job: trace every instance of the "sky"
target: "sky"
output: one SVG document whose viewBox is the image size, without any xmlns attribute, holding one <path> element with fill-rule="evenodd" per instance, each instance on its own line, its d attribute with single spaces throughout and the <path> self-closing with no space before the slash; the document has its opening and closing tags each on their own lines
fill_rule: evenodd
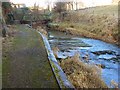
<svg viewBox="0 0 120 90">
<path fill-rule="evenodd" d="M 23 3 L 27 5 L 25 6 L 33 6 L 35 3 L 41 5 L 41 6 L 45 6 L 45 4 L 46 0 L 10 0 L 11 2 L 16 3 Z"/>
<path fill-rule="evenodd" d="M 48 2 L 48 1 L 53 2 L 57 0 L 10 0 L 11 2 L 16 3 L 23 3 L 27 5 L 25 6 L 33 6 L 35 2 L 37 4 L 38 4 L 43 7 L 47 7 L 46 6 Z M 84 2 L 85 6 L 91 7 L 92 6 L 98 6 L 103 5 L 107 5 L 111 4 L 112 0 L 76 0 L 76 1 L 80 1 Z M 61 1 L 69 1 L 67 0 L 58 0 Z M 74 1 L 75 1 L 75 0 L 74 0 Z"/>
<path fill-rule="evenodd" d="M 112 3 L 112 0 L 81 0 L 88 6 L 95 6 L 108 5 Z"/>
</svg>

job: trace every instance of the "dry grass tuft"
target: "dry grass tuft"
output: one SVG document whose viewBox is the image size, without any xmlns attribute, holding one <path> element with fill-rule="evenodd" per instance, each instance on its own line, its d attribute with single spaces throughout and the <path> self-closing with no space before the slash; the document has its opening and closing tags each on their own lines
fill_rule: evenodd
<svg viewBox="0 0 120 90">
<path fill-rule="evenodd" d="M 62 60 L 61 64 L 60 64 L 63 70 L 66 74 L 68 78 L 71 82 L 76 88 L 107 88 L 106 84 L 105 84 L 101 78 L 101 74 L 100 76 L 101 73 L 99 69 L 100 68 L 98 68 L 94 65 L 90 65 L 83 63 L 85 62 L 80 61 L 79 56 L 77 53 L 74 57 L 68 57 L 67 59 L 63 60 Z"/>
<path fill-rule="evenodd" d="M 58 54 L 59 48 L 57 47 L 53 47 L 52 49 L 56 59 L 57 58 L 58 58 L 57 52 Z"/>
<path fill-rule="evenodd" d="M 117 83 L 113 80 L 111 80 L 111 86 L 115 88 L 118 88 L 118 83 Z"/>
<path fill-rule="evenodd" d="M 48 34 L 46 30 L 39 26 L 38 25 L 37 30 L 43 34 L 43 35 L 48 36 Z"/>
</svg>

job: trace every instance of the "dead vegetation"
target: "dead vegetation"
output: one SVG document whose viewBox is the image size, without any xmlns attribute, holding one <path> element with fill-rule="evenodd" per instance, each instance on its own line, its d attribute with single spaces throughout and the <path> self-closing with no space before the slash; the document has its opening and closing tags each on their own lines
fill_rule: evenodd
<svg viewBox="0 0 120 90">
<path fill-rule="evenodd" d="M 7 37 L 14 37 L 17 31 L 15 26 L 13 25 L 8 25 L 7 28 Z"/>
<path fill-rule="evenodd" d="M 63 18 L 65 19 L 60 21 L 62 22 L 57 22 L 58 26 L 56 27 L 54 27 L 56 31 L 57 30 L 62 31 L 68 33 L 73 34 L 71 35 L 76 35 L 86 37 L 97 39 L 103 40 L 103 41 L 119 45 L 118 42 L 120 38 L 120 33 L 118 31 L 118 8 L 116 4 L 116 6 L 112 5 L 114 6 L 107 6 L 91 8 L 87 9 L 83 9 L 83 10 L 67 12 L 66 17 Z M 53 30 L 53 27 L 52 29 Z"/>
<path fill-rule="evenodd" d="M 56 59 L 57 58 L 58 58 L 57 52 L 58 54 L 59 48 L 57 47 L 53 47 L 52 49 Z"/>
<path fill-rule="evenodd" d="M 118 83 L 117 83 L 113 80 L 111 80 L 111 87 L 118 88 Z"/>
<path fill-rule="evenodd" d="M 48 34 L 46 30 L 40 26 L 38 26 L 37 29 L 37 31 L 41 32 L 44 36 L 48 36 Z"/>
<path fill-rule="evenodd" d="M 75 88 L 79 89 L 77 88 L 107 88 L 107 86 L 101 78 L 101 72 L 99 68 L 98 68 L 94 65 L 92 65 L 86 64 L 79 59 L 79 55 L 77 54 L 73 57 L 69 57 L 64 60 L 62 60 L 61 64 L 60 64 L 63 70 L 66 74 L 68 78 L 75 87 Z"/>
<path fill-rule="evenodd" d="M 2 41 L 4 47 L 5 42 L 10 42 L 11 44 L 12 40 L 16 34 L 17 32 L 16 27 L 13 25 L 9 25 L 7 26 L 6 27 L 6 37 L 4 37 L 3 36 Z"/>
<path fill-rule="evenodd" d="M 13 25 L 9 25 L 5 27 L 7 28 L 6 31 L 6 37 L 2 37 L 2 58 L 4 59 L 5 58 L 6 60 L 7 55 L 9 50 L 11 50 L 13 46 L 13 42 L 18 31 L 17 31 L 15 26 Z"/>
</svg>

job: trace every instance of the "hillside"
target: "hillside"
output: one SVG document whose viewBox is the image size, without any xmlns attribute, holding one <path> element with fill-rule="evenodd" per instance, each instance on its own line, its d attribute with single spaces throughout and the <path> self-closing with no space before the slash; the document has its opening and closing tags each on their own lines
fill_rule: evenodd
<svg viewBox="0 0 120 90">
<path fill-rule="evenodd" d="M 58 20 L 58 18 L 54 19 L 54 23 L 58 23 L 59 27 L 59 29 L 57 26 L 57 30 L 65 31 L 71 34 L 76 35 L 87 37 L 98 39 L 111 43 L 116 44 L 118 45 L 118 41 L 120 37 L 120 34 L 118 32 L 118 6 L 116 5 L 111 5 L 107 6 L 101 6 L 89 8 L 77 10 L 78 11 L 70 11 L 65 13 L 67 13 L 65 17 L 62 18 L 64 19 Z"/>
</svg>

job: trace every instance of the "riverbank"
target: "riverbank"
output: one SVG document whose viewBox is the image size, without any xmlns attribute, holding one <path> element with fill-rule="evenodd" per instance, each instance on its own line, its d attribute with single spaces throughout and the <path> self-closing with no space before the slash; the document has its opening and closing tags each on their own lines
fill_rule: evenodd
<svg viewBox="0 0 120 90">
<path fill-rule="evenodd" d="M 67 38 L 66 39 L 63 33 L 62 36 L 59 32 L 55 34 L 59 34 L 58 33 L 60 34 L 56 36 L 54 36 L 53 32 L 51 35 L 51 31 L 50 33 L 50 37 L 49 38 L 50 44 L 54 53 L 54 55 L 58 61 L 63 70 L 67 77 L 70 82 L 74 85 L 76 89 L 81 88 L 107 88 L 107 86 L 101 77 L 101 69 L 100 71 L 101 67 L 97 67 L 97 65 L 93 64 L 93 65 L 83 62 L 81 58 L 82 54 L 77 53 L 80 51 L 74 50 L 71 48 L 74 48 L 75 50 L 75 45 L 77 47 L 87 47 L 87 45 L 85 44 L 81 44 L 82 42 L 80 44 L 79 40 L 77 43 L 79 44 L 75 44 L 75 40 L 76 41 L 75 39 L 73 43 L 70 43 L 72 39 L 72 36 L 71 38 L 67 37 L 67 35 L 66 36 Z M 84 61 L 89 62 L 89 54 Z M 74 53 L 70 52 L 73 50 L 74 51 Z M 61 35 L 62 37 L 59 36 Z M 72 49 L 71 51 L 70 49 L 71 49 Z M 52 35 L 53 34 L 53 37 Z"/>
<path fill-rule="evenodd" d="M 101 77 L 97 77 L 103 80 L 109 88 L 116 88 L 118 87 L 119 79 L 118 81 L 119 62 L 120 58 L 119 51 L 120 51 L 119 47 L 116 46 L 102 41 L 88 38 L 85 38 L 77 36 L 73 36 L 69 34 L 66 35 L 65 33 L 57 31 L 49 31 L 49 42 L 56 58 L 64 71 L 71 82 L 76 88 L 79 87 L 87 87 L 89 80 L 90 77 L 87 77 L 85 72 L 89 71 L 89 73 L 92 72 L 91 70 L 96 70 L 96 67 L 101 69 L 99 70 L 95 73 L 100 72 L 97 74 L 92 76 L 100 75 L 99 76 Z M 81 79 L 79 82 L 78 78 L 83 79 L 82 83 L 84 83 L 84 85 L 85 86 L 81 86 Z M 77 57 L 73 55 L 77 54 L 75 53 L 79 54 L 79 58 L 75 58 Z M 84 66 L 83 70 L 79 70 L 82 69 L 82 65 L 84 65 Z M 81 74 L 85 74 L 83 78 L 81 75 Z M 89 87 L 93 87 L 98 85 L 93 85 Z M 79 74 L 76 74 L 80 72 L 83 72 Z M 86 81 L 84 82 L 84 78 L 85 78 Z M 93 67 L 93 68 L 88 67 L 90 66 Z M 94 83 L 94 81 L 92 78 L 91 81 L 93 80 Z M 87 68 L 88 69 L 84 69 L 85 68 Z M 99 79 L 97 80 L 96 78 L 97 82 Z M 79 62 L 80 60 L 80 64 Z M 89 68 L 90 70 L 88 70 Z M 93 82 L 92 84 L 94 84 Z M 75 60 L 76 59 L 78 60 Z"/>
<path fill-rule="evenodd" d="M 13 25 L 12 27 L 11 25 L 7 37 L 3 38 L 2 47 L 3 48 L 2 53 L 3 51 L 2 60 L 2 88 L 54 88 L 59 89 L 59 87 L 50 66 L 47 55 L 46 51 L 42 38 L 39 33 L 38 33 L 30 28 L 29 28 L 24 25 Z"/>
<path fill-rule="evenodd" d="M 67 13 L 65 17 L 61 20 L 58 21 L 58 18 L 54 19 L 54 22 L 49 24 L 48 27 L 52 30 L 56 30 L 64 32 L 67 34 L 68 33 L 72 35 L 75 35 L 85 37 L 96 39 L 97 39 L 120 46 L 119 42 L 118 42 L 120 38 L 120 34 L 118 30 L 118 6 L 116 5 L 113 5 L 109 6 L 105 6 L 90 8 L 80 10 L 76 11 L 70 11 L 65 13 Z"/>
</svg>

